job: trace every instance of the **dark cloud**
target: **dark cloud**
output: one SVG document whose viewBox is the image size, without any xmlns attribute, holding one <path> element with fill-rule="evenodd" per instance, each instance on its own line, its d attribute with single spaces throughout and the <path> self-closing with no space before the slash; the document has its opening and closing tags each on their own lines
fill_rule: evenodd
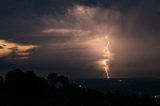
<svg viewBox="0 0 160 106">
<path fill-rule="evenodd" d="M 159 40 L 160 36 L 160 21 L 159 17 L 160 5 L 160 0 L 37 0 L 0 0 L 0 38 L 5 40 L 15 42 L 19 44 L 30 44 L 39 45 L 40 47 L 34 51 L 31 55 L 31 59 L 24 61 L 21 60 L 14 63 L 10 63 L 6 62 L 4 58 L 0 58 L 1 69 L 17 67 L 36 69 L 42 71 L 39 73 L 45 73 L 49 72 L 53 70 L 59 73 L 65 74 L 73 78 L 72 74 L 77 77 L 100 77 L 102 72 L 98 70 L 92 62 L 99 58 L 98 56 L 91 54 L 87 47 L 80 46 L 75 44 L 74 42 L 78 42 L 85 43 L 86 40 L 91 39 L 97 37 L 95 29 L 97 29 L 105 26 L 105 29 L 109 30 L 112 35 L 111 49 L 114 54 L 114 59 L 111 64 L 111 74 L 116 77 L 136 76 L 158 76 L 160 72 L 156 71 L 160 69 L 159 65 L 160 61 L 159 60 L 160 46 Z M 84 17 L 79 17 L 79 20 L 75 17 L 72 10 L 74 9 L 76 5 L 85 6 L 91 8 L 96 8 L 98 12 L 92 17 L 91 21 L 84 19 Z M 78 29 L 86 30 L 91 29 L 95 30 L 92 33 L 82 36 L 75 33 L 44 33 L 44 30 L 49 29 L 55 29 L 55 28 Z M 71 13 L 66 14 L 70 8 Z M 0 48 L 1 49 L 6 45 L 1 45 Z M 41 70 L 49 70 L 46 72 Z M 106 27 L 106 25 L 110 27 Z"/>
</svg>

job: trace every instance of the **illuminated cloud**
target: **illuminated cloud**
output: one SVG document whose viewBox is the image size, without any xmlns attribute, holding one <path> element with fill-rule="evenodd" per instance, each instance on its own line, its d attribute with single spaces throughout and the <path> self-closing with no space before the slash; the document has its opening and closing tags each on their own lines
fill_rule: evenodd
<svg viewBox="0 0 160 106">
<path fill-rule="evenodd" d="M 74 36 L 79 37 L 87 35 L 91 33 L 89 30 L 76 29 L 72 28 L 73 29 L 65 28 L 53 28 L 45 30 L 42 32 L 47 33 L 56 33 L 64 35 L 67 35 L 68 37 L 69 34 Z"/>
<path fill-rule="evenodd" d="M 88 51 L 87 55 L 90 56 L 87 58 L 89 58 L 97 57 L 98 58 L 89 62 L 91 63 L 95 63 L 98 61 L 106 61 L 105 66 L 104 68 L 104 64 L 96 64 L 97 67 L 103 67 L 102 72 L 103 70 L 106 74 L 107 72 L 107 78 L 109 78 L 109 74 L 108 73 L 109 67 L 108 63 L 109 63 L 111 58 L 111 54 L 112 54 L 109 48 L 110 48 L 108 42 L 109 39 L 105 39 L 109 37 L 107 36 L 112 36 L 112 30 L 115 30 L 109 18 L 110 17 L 113 15 L 116 16 L 114 15 L 118 16 L 118 13 L 115 12 L 111 10 L 105 10 L 99 7 L 92 7 L 77 5 L 76 5 L 71 8 L 69 8 L 65 15 L 65 17 L 60 17 L 57 19 L 50 17 L 48 19 L 46 18 L 43 20 L 46 25 L 50 26 L 54 25 L 58 25 L 60 27 L 56 28 L 51 28 L 43 30 L 43 33 L 49 33 L 49 36 L 65 35 L 69 37 L 72 36 L 72 37 L 73 38 L 68 41 L 64 43 L 65 42 L 60 43 L 61 44 L 63 43 L 65 46 L 70 45 L 74 45 L 75 48 L 88 48 L 89 53 Z M 101 15 L 103 15 L 102 17 L 98 17 Z M 111 26 L 114 29 L 110 29 Z M 106 21 L 106 23 L 103 22 Z M 108 61 L 105 60 L 107 59 Z"/>
<path fill-rule="evenodd" d="M 44 33 L 50 33 L 47 35 L 51 36 L 64 35 L 69 36 L 73 36 L 71 40 L 81 40 L 92 39 L 100 37 L 104 37 L 108 35 L 111 36 L 113 35 L 111 34 L 117 30 L 117 26 L 115 26 L 119 23 L 121 15 L 117 10 L 110 10 L 99 7 L 93 7 L 78 5 L 74 5 L 73 7 L 69 8 L 68 9 L 64 15 L 65 16 L 61 16 L 57 15 L 57 17 L 49 16 L 44 16 L 42 19 L 42 21 L 47 28 L 42 31 Z M 46 34 L 45 36 L 47 36 Z M 68 40 L 67 38 L 66 40 Z"/>
<path fill-rule="evenodd" d="M 43 31 L 46 33 L 53 33 L 51 32 L 56 33 L 65 33 L 63 34 L 70 33 L 81 33 L 85 32 L 88 33 L 88 32 L 83 30 L 77 29 L 60 29 L 56 28 L 58 29 L 48 29 Z"/>
<path fill-rule="evenodd" d="M 1 49 L 0 50 L 0 57 L 3 57 L 7 59 L 5 60 L 20 60 L 29 59 L 30 50 L 31 50 L 38 47 L 39 46 L 33 45 L 23 45 L 11 42 L 4 40 L 0 40 Z"/>
</svg>

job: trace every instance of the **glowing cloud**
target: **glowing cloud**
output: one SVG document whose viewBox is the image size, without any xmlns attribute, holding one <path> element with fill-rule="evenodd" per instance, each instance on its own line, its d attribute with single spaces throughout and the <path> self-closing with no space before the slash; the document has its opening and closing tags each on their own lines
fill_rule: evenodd
<svg viewBox="0 0 160 106">
<path fill-rule="evenodd" d="M 57 33 L 80 33 L 84 32 L 84 30 L 76 29 L 61 29 L 55 28 L 57 29 L 48 29 L 43 32 L 50 33 L 54 32 Z M 86 30 L 85 32 L 87 32 Z"/>
<path fill-rule="evenodd" d="M 112 18 L 112 15 L 116 16 L 120 15 L 116 12 L 111 11 L 113 10 L 105 10 L 99 7 L 90 7 L 77 5 L 70 8 L 69 8 L 65 15 L 65 17 L 62 17 L 58 16 L 58 18 L 46 17 L 43 20 L 47 27 L 48 24 L 49 28 L 48 29 L 44 29 L 42 32 L 46 33 L 50 33 L 49 36 L 52 34 L 52 36 L 57 35 L 57 32 L 59 36 L 62 34 L 66 34 L 66 36 L 73 36 L 71 40 L 67 42 L 65 42 L 65 46 L 68 45 L 72 45 L 80 47 L 85 47 L 89 49 L 88 55 L 90 55 L 90 58 L 95 57 L 99 57 L 95 60 L 94 58 L 93 60 L 96 64 L 97 62 L 97 67 L 101 67 L 101 68 L 105 74 L 105 78 L 109 78 L 109 63 L 111 60 L 113 56 L 110 49 L 110 42 L 107 35 L 112 36 L 113 28 L 114 28 L 111 21 L 116 22 L 117 18 Z M 53 25 L 58 25 L 58 27 L 52 26 L 54 27 L 50 27 Z"/>
<path fill-rule="evenodd" d="M 0 53 L 0 57 L 5 57 L 7 61 L 8 60 L 20 60 L 29 59 L 30 51 L 30 50 L 39 47 L 35 45 L 23 45 L 11 42 L 9 42 L 5 40 L 0 40 L 0 47 L 1 45 Z"/>
</svg>

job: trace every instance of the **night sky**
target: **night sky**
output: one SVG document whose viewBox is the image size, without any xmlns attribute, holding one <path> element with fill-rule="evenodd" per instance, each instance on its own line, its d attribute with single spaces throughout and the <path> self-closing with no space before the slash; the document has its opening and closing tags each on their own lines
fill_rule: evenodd
<svg viewBox="0 0 160 106">
<path fill-rule="evenodd" d="M 32 70 L 40 75 L 45 76 L 53 72 L 72 78 L 101 78 L 109 76 L 110 78 L 143 77 L 149 77 L 160 78 L 160 5 L 160 0 L 0 0 L 0 74 L 3 74 L 15 68 L 20 68 L 26 70 Z"/>
</svg>

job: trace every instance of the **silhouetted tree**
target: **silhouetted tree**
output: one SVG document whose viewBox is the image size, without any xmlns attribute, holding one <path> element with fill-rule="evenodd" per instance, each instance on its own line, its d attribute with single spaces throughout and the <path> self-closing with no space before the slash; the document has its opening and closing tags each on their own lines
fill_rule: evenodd
<svg viewBox="0 0 160 106">
<path fill-rule="evenodd" d="M 125 94 L 125 95 L 119 92 L 115 92 L 102 93 L 95 90 L 90 89 L 86 88 L 81 88 L 75 85 L 73 85 L 69 84 L 69 79 L 64 76 L 57 76 L 57 74 L 53 73 L 48 76 L 47 81 L 45 78 L 36 76 L 32 71 L 27 71 L 25 72 L 19 69 L 15 69 L 7 73 L 4 80 L 3 81 L 3 77 L 0 76 L 0 89 L 1 87 L 0 91 L 0 106 L 116 106 L 120 105 L 125 106 L 144 106 L 142 105 L 149 106 L 160 106 L 160 98 L 158 97 L 154 98 L 148 95 L 142 96 L 144 95 L 129 95 Z M 57 89 L 53 86 L 49 86 L 48 83 L 49 81 L 49 84 L 59 85 L 59 89 Z"/>
<path fill-rule="evenodd" d="M 64 76 L 58 76 L 57 79 L 58 82 L 64 85 L 68 85 L 69 83 L 68 78 Z"/>
<path fill-rule="evenodd" d="M 3 85 L 4 83 L 3 77 L 1 75 L 0 77 L 0 85 Z"/>
<path fill-rule="evenodd" d="M 0 93 L 3 92 L 4 81 L 2 76 L 0 76 Z"/>
<path fill-rule="evenodd" d="M 49 82 L 52 83 L 57 83 L 57 74 L 55 73 L 51 73 L 53 74 L 48 75 L 48 77 L 47 77 Z"/>
<path fill-rule="evenodd" d="M 19 69 L 16 69 L 7 73 L 5 79 L 6 77 L 5 84 L 5 85 L 7 92 L 11 92 L 15 94 L 21 94 L 34 95 L 38 95 L 43 93 L 44 88 L 47 88 L 47 83 L 45 79 L 43 78 L 37 77 L 34 73 L 30 71 L 24 72 L 23 71 Z"/>
<path fill-rule="evenodd" d="M 65 86 L 67 86 L 69 83 L 68 78 L 67 78 L 64 76 L 57 76 L 57 74 L 53 73 L 51 74 L 47 77 L 48 79 L 49 84 L 53 87 L 59 88 Z"/>
</svg>

